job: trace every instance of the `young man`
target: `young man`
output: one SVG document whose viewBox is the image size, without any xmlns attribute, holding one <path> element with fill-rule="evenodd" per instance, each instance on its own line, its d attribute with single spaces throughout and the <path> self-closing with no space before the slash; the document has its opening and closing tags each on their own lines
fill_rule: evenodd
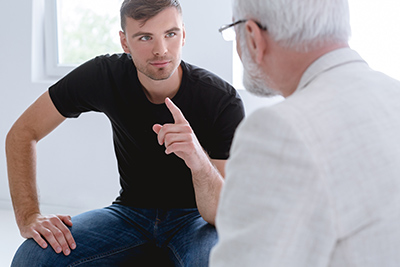
<svg viewBox="0 0 400 267">
<path fill-rule="evenodd" d="M 245 85 L 250 91 L 261 94 L 280 94 L 288 99 L 279 104 L 256 111 L 241 124 L 236 134 L 226 172 L 226 181 L 222 191 L 216 222 L 219 240 L 211 254 L 210 266 L 286 266 L 330 266 L 334 267 L 351 266 L 369 267 L 378 266 L 398 266 L 400 261 L 400 161 L 400 82 L 371 69 L 359 55 L 348 47 L 348 39 L 350 34 L 348 0 L 234 0 L 234 15 L 240 54 L 245 70 Z"/>
<path fill-rule="evenodd" d="M 23 237 L 28 238 L 17 252 L 13 262 L 14 266 L 66 266 L 82 264 L 93 266 L 114 266 L 146 264 L 150 259 L 142 255 L 153 255 L 156 248 L 166 252 L 175 266 L 207 266 L 210 248 L 217 242 L 217 235 L 213 226 L 220 192 L 223 182 L 224 168 L 235 129 L 244 116 L 243 105 L 236 91 L 228 84 L 209 72 L 181 61 L 181 50 L 186 38 L 179 2 L 170 0 L 124 0 L 121 9 L 121 44 L 126 54 L 98 57 L 77 68 L 45 92 L 17 121 L 8 134 L 6 146 L 10 188 L 17 222 Z M 103 112 L 111 121 L 120 176 L 121 188 L 120 195 L 110 207 L 85 213 L 72 218 L 65 216 L 45 216 L 40 213 L 35 180 L 35 144 L 69 117 L 76 117 L 87 111 Z"/>
</svg>

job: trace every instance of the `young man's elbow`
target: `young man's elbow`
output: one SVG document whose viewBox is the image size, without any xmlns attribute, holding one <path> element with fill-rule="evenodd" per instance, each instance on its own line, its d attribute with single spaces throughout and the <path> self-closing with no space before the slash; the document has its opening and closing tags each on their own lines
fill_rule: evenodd
<svg viewBox="0 0 400 267">
<path fill-rule="evenodd" d="M 6 154 L 9 154 L 13 148 L 14 149 L 17 145 L 21 145 L 25 143 L 30 144 L 28 143 L 35 142 L 35 135 L 33 131 L 28 129 L 27 128 L 22 126 L 23 125 L 14 124 L 9 131 L 6 136 L 5 143 Z"/>
</svg>

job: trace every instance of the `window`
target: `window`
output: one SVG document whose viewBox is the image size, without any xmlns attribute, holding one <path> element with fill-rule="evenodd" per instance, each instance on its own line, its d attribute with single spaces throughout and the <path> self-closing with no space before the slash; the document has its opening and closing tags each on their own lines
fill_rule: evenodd
<svg viewBox="0 0 400 267">
<path fill-rule="evenodd" d="M 101 54 L 122 52 L 120 45 L 118 32 L 120 28 L 119 8 L 123 0 L 45 0 L 45 58 L 45 69 L 46 75 L 58 78 L 64 75 L 78 65 L 89 59 Z M 360 53 L 372 68 L 383 72 L 395 78 L 400 80 L 400 69 L 396 65 L 400 60 L 400 35 L 396 34 L 400 19 L 397 15 L 400 10 L 400 5 L 397 0 L 349 0 L 351 18 L 352 34 L 350 41 L 350 46 Z M 242 79 L 242 65 L 236 53 L 236 45 L 234 45 L 233 65 L 233 85 L 237 88 L 243 88 Z"/>
<path fill-rule="evenodd" d="M 398 16 L 400 9 L 400 4 L 398 0 L 383 0 L 379 1 L 371 0 L 349 0 L 350 14 L 350 20 L 352 31 L 352 35 L 349 43 L 351 48 L 357 51 L 367 62 L 371 68 L 382 72 L 396 79 L 400 80 L 400 69 L 398 65 L 400 61 L 400 35 L 397 34 L 400 23 L 400 16 Z M 242 81 L 242 74 L 243 68 L 239 58 L 236 52 L 236 43 L 234 43 L 233 68 L 233 85 L 237 88 L 244 88 Z"/>
<path fill-rule="evenodd" d="M 398 25 L 400 25 L 400 18 L 398 14 L 400 10 L 400 4 L 398 0 L 383 0 L 379 1 L 371 0 L 349 0 L 351 25 L 352 27 L 352 36 L 350 40 L 350 46 L 362 56 L 373 69 L 380 71 L 396 79 L 400 80 L 400 69 L 398 65 L 400 61 L 400 36 L 398 33 Z"/>
<path fill-rule="evenodd" d="M 100 54 L 113 53 L 119 53 L 123 52 L 120 45 L 119 36 L 120 25 L 119 10 L 122 0 L 46 0 L 45 5 L 45 11 L 46 67 L 46 72 L 48 76 L 52 76 L 61 77 L 78 65 Z"/>
</svg>

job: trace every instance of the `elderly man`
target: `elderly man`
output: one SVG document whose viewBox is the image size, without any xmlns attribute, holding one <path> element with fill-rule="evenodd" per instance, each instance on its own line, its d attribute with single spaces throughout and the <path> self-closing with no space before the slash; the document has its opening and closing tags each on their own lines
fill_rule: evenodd
<svg viewBox="0 0 400 267">
<path fill-rule="evenodd" d="M 350 34 L 348 0 L 233 0 L 234 23 L 223 27 L 221 32 L 234 28 L 237 34 L 238 52 L 244 64 L 245 74 L 245 85 L 248 90 L 262 95 L 281 94 L 286 100 L 271 107 L 262 108 L 251 115 L 239 126 L 232 147 L 230 160 L 227 165 L 226 180 L 221 196 L 216 222 L 219 239 L 211 254 L 211 267 L 230 266 L 341 266 L 398 266 L 400 261 L 398 250 L 400 246 L 400 83 L 381 73 L 372 70 L 360 56 L 348 47 L 348 38 Z"/>
</svg>

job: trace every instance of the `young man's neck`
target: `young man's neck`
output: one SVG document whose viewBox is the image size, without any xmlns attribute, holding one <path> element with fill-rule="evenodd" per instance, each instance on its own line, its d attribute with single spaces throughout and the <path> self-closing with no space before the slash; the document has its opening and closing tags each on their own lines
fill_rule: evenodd
<svg viewBox="0 0 400 267">
<path fill-rule="evenodd" d="M 153 80 L 138 71 L 138 77 L 141 84 L 142 84 L 143 90 L 147 97 L 149 101 L 155 104 L 161 104 L 165 102 L 165 98 L 169 97 L 171 99 L 176 95 L 179 90 L 181 84 L 182 78 L 182 68 L 180 65 L 175 72 L 166 80 L 158 80 L 160 81 Z"/>
</svg>

